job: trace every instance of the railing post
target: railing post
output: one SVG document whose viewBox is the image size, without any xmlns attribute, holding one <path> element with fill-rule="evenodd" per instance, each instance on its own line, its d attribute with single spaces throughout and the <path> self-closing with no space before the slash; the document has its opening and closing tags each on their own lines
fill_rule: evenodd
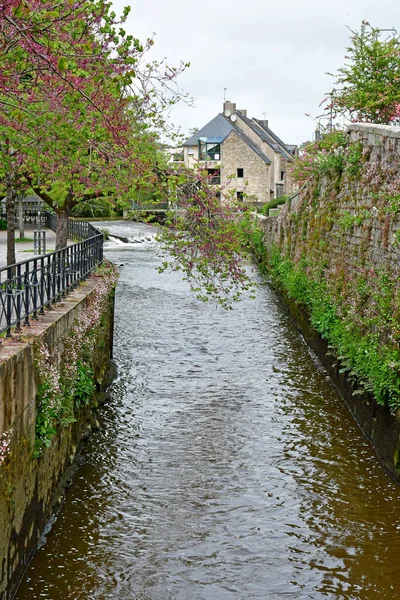
<svg viewBox="0 0 400 600">
<path fill-rule="evenodd" d="M 25 264 L 24 282 L 25 312 L 24 326 L 29 326 L 30 324 L 29 318 L 30 310 L 30 292 L 29 271 L 29 262 Z"/>
<path fill-rule="evenodd" d="M 11 337 L 11 329 L 12 315 L 13 295 L 12 290 L 10 284 L 12 276 L 12 268 L 8 266 L 7 270 L 6 289 L 6 307 L 7 305 L 6 314 L 7 330 L 6 337 Z"/>
<path fill-rule="evenodd" d="M 51 307 L 52 297 L 52 280 L 51 263 L 51 259 L 52 255 L 48 255 L 47 260 L 47 280 L 46 284 L 47 290 L 47 306 L 50 310 Z"/>
<path fill-rule="evenodd" d="M 42 315 L 46 313 L 44 313 L 45 299 L 46 288 L 45 285 L 46 281 L 45 280 L 45 259 L 43 256 L 40 260 L 40 286 L 39 291 L 41 308 L 40 306 L 40 314 Z"/>
<path fill-rule="evenodd" d="M 35 320 L 39 319 L 38 318 L 37 314 L 38 302 L 38 275 L 37 260 L 36 258 L 33 262 L 33 269 L 32 274 L 33 282 L 32 280 L 33 291 L 32 295 L 33 307 L 33 311 L 32 318 Z"/>
<path fill-rule="evenodd" d="M 21 265 L 17 263 L 16 268 L 16 274 L 15 278 L 16 282 L 16 299 L 15 303 L 16 311 L 16 331 L 19 332 L 21 331 L 21 306 L 22 284 L 21 269 Z"/>
</svg>

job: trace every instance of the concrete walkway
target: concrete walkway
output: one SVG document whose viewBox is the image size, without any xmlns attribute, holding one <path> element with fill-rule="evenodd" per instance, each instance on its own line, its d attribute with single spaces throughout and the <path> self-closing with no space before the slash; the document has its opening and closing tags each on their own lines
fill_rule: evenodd
<svg viewBox="0 0 400 600">
<path fill-rule="evenodd" d="M 34 231 L 38 229 L 37 224 L 25 224 L 25 237 L 33 240 L 29 242 L 18 242 L 19 234 L 18 228 L 16 231 L 16 261 L 19 262 L 35 258 L 33 241 L 34 235 Z M 7 257 L 7 231 L 0 231 L 0 268 L 6 267 L 7 263 L 6 257 Z M 48 253 L 54 251 L 55 247 L 55 232 L 42 225 L 41 230 L 46 232 L 46 252 Z"/>
</svg>

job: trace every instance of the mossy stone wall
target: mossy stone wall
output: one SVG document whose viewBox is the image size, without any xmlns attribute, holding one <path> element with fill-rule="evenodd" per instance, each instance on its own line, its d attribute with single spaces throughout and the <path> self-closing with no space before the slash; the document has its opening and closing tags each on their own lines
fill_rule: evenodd
<svg viewBox="0 0 400 600">
<path fill-rule="evenodd" d="M 319 346 L 319 354 L 336 353 L 331 371 L 353 413 L 383 462 L 394 478 L 400 480 L 400 128 L 355 123 L 348 128 L 349 143 L 344 148 L 336 148 L 332 156 L 342 155 L 340 161 L 331 160 L 333 168 L 323 173 L 317 171 L 296 197 L 282 207 L 278 215 L 260 220 L 266 251 L 266 263 L 275 252 L 275 273 L 289 284 L 284 291 L 290 302 L 308 316 L 325 343 Z"/>
<path fill-rule="evenodd" d="M 46 524 L 50 517 L 58 500 L 56 492 L 64 474 L 74 460 L 78 444 L 87 431 L 91 413 L 96 404 L 95 398 L 90 404 L 80 407 L 75 414 L 76 421 L 67 426 L 58 428 L 49 448 L 44 448 L 38 458 L 34 458 L 37 405 L 36 399 L 38 375 L 35 371 L 34 343 L 43 343 L 62 361 L 64 343 L 69 330 L 98 293 L 99 286 L 105 285 L 101 277 L 90 277 L 73 292 L 27 328 L 21 334 L 3 342 L 0 348 L 0 441 L 4 433 L 11 431 L 9 447 L 0 464 L 0 600 L 8 600 L 12 598 Z M 109 366 L 112 349 L 113 315 L 113 293 L 109 293 L 103 306 L 102 325 L 99 331 L 101 343 L 97 344 L 92 363 L 93 375 L 98 387 Z"/>
</svg>

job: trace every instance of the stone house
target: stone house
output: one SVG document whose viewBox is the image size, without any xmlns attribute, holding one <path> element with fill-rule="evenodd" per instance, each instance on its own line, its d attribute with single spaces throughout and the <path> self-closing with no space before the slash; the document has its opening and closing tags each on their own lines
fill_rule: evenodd
<svg viewBox="0 0 400 600">
<path fill-rule="evenodd" d="M 220 184 L 223 195 L 235 194 L 238 200 L 265 203 L 276 197 L 295 192 L 295 187 L 288 174 L 287 167 L 297 153 L 297 146 L 285 144 L 268 126 L 268 121 L 248 118 L 246 110 L 238 110 L 235 103 L 228 101 L 223 104 L 223 111 L 188 139 L 183 145 L 183 162 L 188 168 L 200 164 L 209 172 L 212 183 Z"/>
</svg>

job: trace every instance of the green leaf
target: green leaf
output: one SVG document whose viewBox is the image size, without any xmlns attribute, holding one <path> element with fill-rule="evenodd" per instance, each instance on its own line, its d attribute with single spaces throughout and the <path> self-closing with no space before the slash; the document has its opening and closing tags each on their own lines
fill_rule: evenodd
<svg viewBox="0 0 400 600">
<path fill-rule="evenodd" d="M 68 69 L 69 65 L 69 64 L 66 58 L 64 57 L 60 57 L 58 60 L 58 69 L 61 71 L 65 71 Z"/>
</svg>

